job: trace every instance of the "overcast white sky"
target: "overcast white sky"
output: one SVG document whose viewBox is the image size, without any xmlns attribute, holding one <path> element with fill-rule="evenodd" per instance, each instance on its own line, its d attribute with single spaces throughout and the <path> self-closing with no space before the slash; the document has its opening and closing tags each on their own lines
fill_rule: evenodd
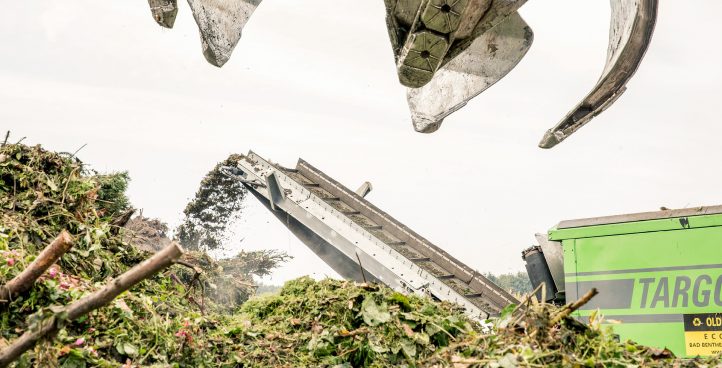
<svg viewBox="0 0 722 368">
<path fill-rule="evenodd" d="M 535 32 L 535 43 L 515 71 L 447 120 L 439 131 L 429 136 L 413 132 L 402 86 L 398 84 L 384 21 L 383 1 L 340 0 L 264 1 L 249 22 L 230 62 L 220 70 L 205 62 L 191 11 L 183 1 L 174 30 L 161 29 L 152 19 L 146 1 L 50 0 L 24 1 L 2 0 L 0 19 L 0 131 L 11 130 L 14 138 L 27 137 L 27 143 L 41 143 L 49 149 L 72 152 L 87 142 L 79 157 L 100 171 L 128 170 L 132 177 L 130 198 L 144 213 L 177 225 L 184 207 L 204 173 L 230 153 L 252 150 L 289 167 L 302 157 L 353 189 L 367 179 L 375 185 L 367 199 L 479 271 L 504 272 L 523 270 L 520 251 L 534 242 L 533 236 L 566 219 L 677 207 L 722 204 L 722 173 L 717 162 L 722 155 L 720 105 L 722 98 L 722 2 L 715 0 L 662 0 L 656 33 L 646 59 L 621 100 L 551 152 L 536 148 L 540 137 L 591 89 L 603 67 L 609 24 L 609 1 L 531 0 L 520 12 Z M 236 229 L 241 248 L 279 248 L 297 257 L 266 281 L 277 282 L 305 274 L 335 275 L 252 198 L 248 200 L 244 222 Z"/>
</svg>

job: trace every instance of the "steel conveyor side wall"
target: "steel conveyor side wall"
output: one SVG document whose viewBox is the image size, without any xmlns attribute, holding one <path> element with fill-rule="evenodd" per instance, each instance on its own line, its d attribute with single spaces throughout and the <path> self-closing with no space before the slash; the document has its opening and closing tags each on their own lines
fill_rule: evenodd
<svg viewBox="0 0 722 368">
<path fill-rule="evenodd" d="M 498 312 L 505 306 L 517 302 L 513 296 L 480 274 L 453 257 L 370 203 L 311 165 L 303 160 L 299 160 L 296 169 L 301 174 L 319 185 L 325 190 L 336 196 L 378 224 L 397 238 L 403 241 L 415 250 L 427 257 L 433 262 L 467 284 L 470 289 L 481 294 Z"/>
</svg>

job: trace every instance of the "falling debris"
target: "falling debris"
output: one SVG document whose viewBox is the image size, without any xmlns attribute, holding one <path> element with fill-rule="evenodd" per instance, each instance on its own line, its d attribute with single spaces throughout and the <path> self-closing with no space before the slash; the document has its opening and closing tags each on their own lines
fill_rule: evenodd
<svg viewBox="0 0 722 368">
<path fill-rule="evenodd" d="M 223 174 L 220 169 L 227 166 L 235 166 L 242 156 L 234 154 L 216 165 L 202 180 L 194 198 L 189 202 L 184 210 L 185 217 L 183 222 L 176 230 L 176 236 L 178 240 L 185 248 L 195 250 L 213 250 L 220 249 L 227 238 L 229 226 L 240 218 L 243 200 L 248 192 L 242 183 Z"/>
</svg>

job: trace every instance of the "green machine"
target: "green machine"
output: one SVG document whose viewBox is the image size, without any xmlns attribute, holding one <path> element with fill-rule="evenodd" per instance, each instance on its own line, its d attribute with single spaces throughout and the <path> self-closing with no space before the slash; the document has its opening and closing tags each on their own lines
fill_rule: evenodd
<svg viewBox="0 0 722 368">
<path fill-rule="evenodd" d="M 598 309 L 622 341 L 629 339 L 645 345 L 670 348 L 678 357 L 722 354 L 722 205 L 564 221 L 544 234 L 537 234 L 538 245 L 524 251 L 523 256 L 533 287 L 545 283 L 547 301 L 562 302 L 575 300 L 594 287 L 600 293 L 575 314 L 581 321 L 588 320 L 591 313 Z"/>
</svg>

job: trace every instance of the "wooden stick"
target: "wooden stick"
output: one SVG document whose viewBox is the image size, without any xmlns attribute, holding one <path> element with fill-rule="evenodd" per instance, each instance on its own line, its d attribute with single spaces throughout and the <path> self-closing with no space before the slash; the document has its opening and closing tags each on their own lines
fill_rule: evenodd
<svg viewBox="0 0 722 368">
<path fill-rule="evenodd" d="M 17 295 L 30 289 L 37 279 L 53 264 L 72 247 L 73 243 L 72 238 L 68 232 L 63 230 L 35 259 L 29 266 L 5 285 L 0 287 L 0 303 L 7 302 Z"/>
<path fill-rule="evenodd" d="M 176 242 L 171 244 L 110 282 L 101 289 L 81 299 L 66 307 L 54 316 L 43 322 L 38 330 L 27 331 L 0 353 L 0 368 L 4 368 L 34 346 L 43 337 L 57 332 L 61 324 L 58 318 L 62 313 L 63 320 L 72 321 L 92 311 L 108 304 L 120 294 L 141 281 L 151 276 L 170 265 L 182 255 L 182 249 Z"/>
<path fill-rule="evenodd" d="M 596 288 L 592 288 L 579 299 L 572 303 L 568 304 L 559 312 L 553 317 L 549 324 L 551 326 L 555 325 L 561 321 L 564 318 L 570 315 L 570 314 L 589 302 L 592 298 L 598 294 L 598 290 Z"/>
<path fill-rule="evenodd" d="M 545 288 L 545 283 L 540 283 L 535 289 L 526 295 L 512 311 L 510 315 L 512 316 L 520 310 L 526 310 L 526 305 L 531 299 L 541 288 Z M 519 323 L 519 322 L 524 316 L 524 314 L 520 314 L 518 317 L 513 320 L 513 322 L 508 324 L 508 326 L 514 326 Z"/>
<path fill-rule="evenodd" d="M 369 333 L 369 329 L 365 327 L 362 327 L 351 331 L 347 331 L 341 330 L 338 334 L 342 337 L 347 337 L 354 336 L 356 335 Z"/>
</svg>

